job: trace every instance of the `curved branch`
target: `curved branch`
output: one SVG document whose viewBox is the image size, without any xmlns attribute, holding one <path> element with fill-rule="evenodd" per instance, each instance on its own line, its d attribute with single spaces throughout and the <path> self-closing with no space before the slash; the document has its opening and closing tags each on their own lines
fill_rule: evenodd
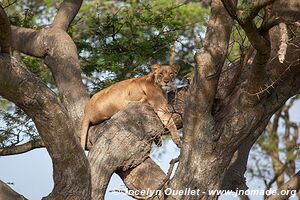
<svg viewBox="0 0 300 200">
<path fill-rule="evenodd" d="M 12 26 L 14 42 L 13 43 L 13 48 L 21 52 L 35 57 L 44 58 L 45 64 L 49 67 L 51 71 L 59 91 L 59 95 L 61 98 L 62 102 L 69 112 L 71 119 L 76 127 L 76 132 L 79 133 L 81 121 L 85 104 L 88 99 L 88 94 L 82 82 L 79 61 L 77 53 L 77 49 L 71 37 L 63 30 L 52 28 L 48 29 L 34 30 L 26 28 L 23 28 Z"/>
<path fill-rule="evenodd" d="M 57 14 L 54 19 L 53 24 L 52 22 L 52 27 L 61 29 L 65 31 L 68 29 L 71 23 L 77 14 L 81 6 L 82 2 L 82 0 L 64 0 L 60 6 Z"/>
<path fill-rule="evenodd" d="M 8 18 L 4 10 L 0 4 L 0 53 L 10 53 L 11 49 L 11 32 L 10 23 Z"/>
<path fill-rule="evenodd" d="M 58 100 L 55 94 L 40 80 L 23 66 L 14 58 L 2 57 L 0 54 L 0 78 L 1 82 L 0 87 L 0 95 L 5 98 L 13 102 L 25 112 L 33 120 L 40 135 L 43 140 L 52 159 L 53 165 L 53 173 L 55 185 L 54 190 L 48 198 L 49 199 L 56 195 L 60 196 L 64 199 L 68 199 L 75 196 L 80 197 L 83 199 L 89 199 L 89 194 L 90 176 L 88 162 L 78 140 L 74 134 L 75 129 L 73 125 L 69 123 L 70 119 L 65 109 Z M 64 186 L 68 184 L 68 188 Z"/>
<path fill-rule="evenodd" d="M 37 148 L 41 148 L 46 147 L 41 139 L 36 139 L 38 140 L 32 140 L 26 143 L 19 145 L 10 147 L 0 148 L 0 156 L 14 155 L 19 154 L 25 153 L 32 150 Z"/>
</svg>

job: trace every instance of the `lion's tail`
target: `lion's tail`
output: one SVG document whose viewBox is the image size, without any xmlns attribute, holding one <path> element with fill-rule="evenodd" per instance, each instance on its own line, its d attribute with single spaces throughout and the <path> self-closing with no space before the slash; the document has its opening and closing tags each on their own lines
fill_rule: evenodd
<svg viewBox="0 0 300 200">
<path fill-rule="evenodd" d="M 80 137 L 81 135 L 81 145 L 83 148 L 84 149 L 85 149 L 87 137 L 89 127 L 90 121 L 88 117 L 86 116 L 85 115 L 82 123 Z"/>
</svg>

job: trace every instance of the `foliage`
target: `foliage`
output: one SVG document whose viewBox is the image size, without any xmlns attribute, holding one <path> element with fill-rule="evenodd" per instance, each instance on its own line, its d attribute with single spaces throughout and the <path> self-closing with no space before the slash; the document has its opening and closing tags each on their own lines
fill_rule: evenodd
<svg viewBox="0 0 300 200">
<path fill-rule="evenodd" d="M 109 0 L 98 2 L 99 1 L 86 0 L 83 4 L 79 13 L 69 29 L 69 33 L 76 43 L 80 57 L 82 70 L 83 70 L 85 82 L 90 92 L 93 93 L 110 85 L 118 81 L 132 77 L 139 76 L 149 72 L 149 65 L 154 62 L 163 63 L 169 63 L 170 49 L 175 43 L 176 47 L 176 60 L 180 63 L 182 70 L 182 76 L 190 72 L 193 61 L 193 51 L 197 46 L 201 48 L 201 44 L 197 44 L 196 37 L 203 34 L 205 30 L 204 26 L 207 20 L 209 12 L 207 8 L 203 8 L 199 2 L 182 3 L 178 1 L 166 0 L 134 1 L 130 0 L 126 1 L 117 1 Z M 18 1 L 8 0 L 4 0 L 2 4 L 9 17 L 12 24 L 18 26 L 35 29 L 46 27 L 51 23 L 57 11 L 58 5 L 63 1 L 37 0 L 24 0 Z M 2 124 L 1 145 L 10 145 L 15 144 L 19 137 L 20 129 L 25 132 L 24 138 L 35 137 L 35 132 L 30 121 L 21 110 L 6 102 L 5 104 L 1 104 L 1 111 L 0 115 L 4 125 Z M 56 87 L 50 71 L 44 64 L 42 60 L 25 55 L 21 55 L 24 62 L 30 71 L 40 78 L 54 91 Z"/>
<path fill-rule="evenodd" d="M 209 12 L 199 1 L 190 1 L 186 4 L 181 1 L 163 0 L 136 1 L 130 0 L 120 1 L 110 0 L 99 1 L 85 0 L 79 13 L 69 29 L 69 33 L 74 40 L 77 46 L 85 82 L 91 94 L 121 80 L 142 75 L 149 72 L 149 65 L 155 62 L 168 64 L 171 52 L 171 47 L 175 45 L 176 49 L 176 60 L 181 66 L 181 77 L 191 76 L 194 63 L 193 56 L 196 50 L 202 47 L 201 37 L 203 37 Z M 37 29 L 49 26 L 57 10 L 57 5 L 63 1 L 37 0 L 23 0 L 19 1 L 5 0 L 2 3 L 13 25 Z M 1 146 L 14 145 L 25 140 L 37 138 L 36 131 L 32 122 L 20 109 L 0 98 L 0 107 L 1 127 L 0 142 Z M 280 131 L 271 137 L 265 134 L 259 140 L 254 149 L 252 164 L 249 169 L 250 174 L 261 179 L 275 174 L 269 170 L 271 166 L 266 160 L 271 161 L 270 152 L 276 151 L 287 160 L 294 160 L 295 156 L 283 146 L 278 147 L 273 141 L 279 140 L 283 144 L 284 134 Z M 229 62 L 235 62 L 249 49 L 250 45 L 244 32 L 239 26 L 235 25 L 232 30 L 230 48 L 227 58 Z M 30 71 L 40 78 L 55 91 L 55 84 L 50 72 L 40 59 L 22 55 L 22 59 Z M 245 0 L 239 2 L 238 7 L 239 11 L 246 15 L 249 11 L 251 1 Z M 256 22 L 261 23 L 261 19 L 257 17 Z"/>
<path fill-rule="evenodd" d="M 95 72 L 105 72 L 114 75 L 100 86 L 100 88 L 107 86 L 114 82 L 143 74 L 148 73 L 149 68 L 146 64 L 154 62 L 167 63 L 170 55 L 170 49 L 176 39 L 176 47 L 180 48 L 177 55 L 178 59 L 184 59 L 189 56 L 192 57 L 190 54 L 195 45 L 189 43 L 194 43 L 195 33 L 199 34 L 204 31 L 203 26 L 206 20 L 208 12 L 207 9 L 201 8 L 198 3 L 181 4 L 177 4 L 170 0 L 153 0 L 140 3 L 133 1 L 128 1 L 117 3 L 113 1 L 104 1 L 95 5 L 93 1 L 89 2 L 82 7 L 82 12 L 86 15 L 78 18 L 82 18 L 75 23 L 71 30 L 71 34 L 75 40 L 82 59 L 82 67 L 83 71 L 87 76 L 91 76 Z"/>
<path fill-rule="evenodd" d="M 6 104 L 7 109 L 6 110 L 2 109 L 0 111 L 0 122 L 4 122 L 0 124 L 0 147 L 14 146 L 15 145 L 29 140 L 35 139 L 38 137 L 36 129 L 31 119 L 19 108 L 15 106 L 7 106 Z"/>
</svg>

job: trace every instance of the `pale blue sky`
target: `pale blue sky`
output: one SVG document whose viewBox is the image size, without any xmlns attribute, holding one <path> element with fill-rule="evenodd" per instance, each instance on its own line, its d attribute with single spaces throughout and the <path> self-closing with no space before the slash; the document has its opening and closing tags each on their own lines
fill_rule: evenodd
<svg viewBox="0 0 300 200">
<path fill-rule="evenodd" d="M 24 154 L 12 156 L 0 157 L 0 164 L 1 168 L 0 173 L 0 180 L 14 183 L 11 187 L 30 200 L 39 200 L 51 192 L 53 186 L 52 173 L 52 164 L 49 155 L 45 149 L 38 149 Z M 161 166 L 164 171 L 167 171 L 169 161 L 177 156 L 179 152 L 171 141 L 166 141 L 163 148 L 153 150 L 153 159 Z M 114 175 L 111 180 L 108 190 L 119 189 L 125 189 L 124 185 L 121 180 L 117 175 Z M 108 200 L 126 200 L 130 198 L 120 193 L 112 193 L 108 192 L 105 199 Z M 290 113 L 291 119 L 300 121 L 300 102 L 297 102 Z M 264 188 L 261 182 L 257 180 L 253 180 L 248 183 L 250 189 L 262 189 Z M 232 196 L 221 196 L 220 200 L 237 200 Z M 259 200 L 263 199 L 262 196 L 252 196 L 250 200 Z M 299 170 L 300 166 L 296 166 Z M 293 200 L 297 198 L 289 198 Z M 160 152 L 164 150 L 164 153 Z"/>
</svg>

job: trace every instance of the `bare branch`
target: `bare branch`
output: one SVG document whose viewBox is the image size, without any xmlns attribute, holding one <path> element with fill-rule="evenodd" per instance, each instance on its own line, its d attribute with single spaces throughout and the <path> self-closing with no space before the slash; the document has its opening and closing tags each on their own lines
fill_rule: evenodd
<svg viewBox="0 0 300 200">
<path fill-rule="evenodd" d="M 300 185 L 300 171 L 298 171 L 291 179 L 279 188 L 275 194 L 270 196 L 265 199 L 268 200 L 284 200 L 288 199 L 291 195 L 291 191 L 293 190 L 295 191 L 299 191 Z M 283 193 L 280 192 L 283 191 L 285 190 L 285 192 Z M 287 195 L 282 195 L 285 194 Z"/>
<path fill-rule="evenodd" d="M 81 6 L 82 2 L 82 0 L 64 0 L 62 4 L 61 4 L 57 14 L 54 19 L 53 24 L 52 22 L 52 27 L 61 29 L 65 31 L 68 29 L 71 23 L 77 14 Z"/>
<path fill-rule="evenodd" d="M 283 176 L 285 171 L 288 166 L 288 163 L 284 163 L 286 164 L 282 165 L 282 167 L 278 170 L 277 171 L 275 174 L 275 176 L 268 182 L 266 187 L 265 190 L 266 191 L 270 189 L 272 185 L 275 181 L 278 181 L 278 178 Z"/>
<path fill-rule="evenodd" d="M 233 19 L 237 20 L 237 21 L 241 26 L 244 30 L 249 40 L 254 48 L 258 51 L 263 53 L 267 53 L 269 50 L 269 48 L 265 48 L 269 46 L 269 44 L 266 40 L 259 32 L 255 24 L 252 20 L 254 18 L 257 14 L 256 12 L 258 8 L 261 9 L 258 5 L 262 5 L 260 3 L 256 6 L 252 7 L 252 11 L 249 15 L 249 16 L 244 19 L 246 20 L 241 19 L 236 13 L 236 7 L 232 4 L 231 0 L 222 0 L 222 2 L 227 11 Z M 255 16 L 253 17 L 251 16 L 255 14 Z"/>
<path fill-rule="evenodd" d="M 243 22 L 247 22 L 253 20 L 258 14 L 260 10 L 273 3 L 274 3 L 275 0 L 255 0 L 248 15 L 244 17 L 242 18 L 244 18 Z"/>
<path fill-rule="evenodd" d="M 6 53 L 10 54 L 11 52 L 11 32 L 10 23 L 8 18 L 0 3 L 0 53 Z"/>
<path fill-rule="evenodd" d="M 32 140 L 26 143 L 20 145 L 8 147 L 2 148 L 0 148 L 0 156 L 14 155 L 19 154 L 25 153 L 32 150 L 37 148 L 41 148 L 46 147 L 41 139 L 36 139 L 38 140 Z"/>
</svg>

